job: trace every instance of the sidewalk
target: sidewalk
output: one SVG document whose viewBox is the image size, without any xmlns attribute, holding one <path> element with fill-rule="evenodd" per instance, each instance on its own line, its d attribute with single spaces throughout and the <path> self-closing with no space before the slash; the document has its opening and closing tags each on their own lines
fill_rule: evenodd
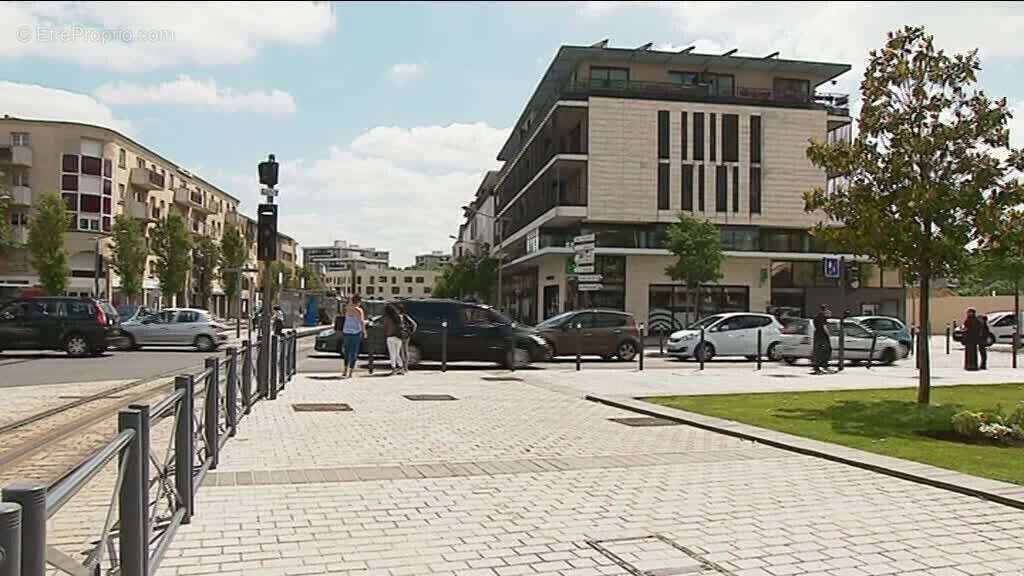
<svg viewBox="0 0 1024 576">
<path fill-rule="evenodd" d="M 792 574 L 1014 574 L 1024 569 L 1024 519 L 1016 509 L 687 426 L 651 419 L 545 388 L 535 372 L 421 372 L 402 377 L 360 377 L 342 382 L 333 374 L 299 374 L 276 401 L 258 404 L 198 493 L 193 523 L 180 529 L 158 575 L 436 574 L 505 576 L 517 574 L 624 575 L 633 573 L 756 576 Z M 295 404 L 346 403 L 352 411 L 296 412 Z M 455 400 L 411 401 L 404 394 L 451 395 Z"/>
</svg>

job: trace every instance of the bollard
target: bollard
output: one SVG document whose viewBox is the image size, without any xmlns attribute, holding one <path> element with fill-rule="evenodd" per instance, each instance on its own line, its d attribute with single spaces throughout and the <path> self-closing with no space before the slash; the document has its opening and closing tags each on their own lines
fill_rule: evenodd
<svg viewBox="0 0 1024 576">
<path fill-rule="evenodd" d="M 46 559 L 46 522 L 47 518 L 46 507 L 46 499 L 47 485 L 40 483 L 18 483 L 7 486 L 2 492 L 3 502 L 13 502 L 21 507 L 21 543 L 20 554 L 21 570 L 18 576 L 44 576 L 47 570 Z"/>
<path fill-rule="evenodd" d="M 447 319 L 441 321 L 442 335 L 442 343 L 441 341 L 442 349 L 442 372 L 447 372 L 447 358 L 448 336 L 448 323 Z"/>
<path fill-rule="evenodd" d="M 945 336 L 946 336 L 945 346 L 946 354 L 949 355 L 950 353 L 950 348 L 951 332 L 950 327 L 947 323 Z"/>
<path fill-rule="evenodd" d="M 838 366 L 837 371 L 843 371 L 845 366 L 845 313 L 839 317 L 839 330 L 838 341 L 839 347 Z"/>
<path fill-rule="evenodd" d="M 268 399 L 275 400 L 277 396 L 277 376 L 278 372 L 277 363 L 279 343 L 279 338 L 276 334 L 269 337 L 269 346 L 267 351 L 270 356 L 269 366 L 268 387 L 269 394 Z"/>
<path fill-rule="evenodd" d="M 269 374 L 263 372 L 263 356 L 268 353 L 269 345 L 269 341 L 265 338 L 257 341 L 254 345 L 256 349 L 257 383 L 257 389 L 259 397 L 266 399 L 270 397 L 269 384 Z"/>
<path fill-rule="evenodd" d="M 237 411 L 238 381 L 237 383 L 238 369 L 238 350 L 233 347 L 229 347 L 226 352 L 228 358 L 226 387 L 225 392 L 227 397 L 225 402 L 226 410 L 226 421 L 228 436 L 232 437 L 236 435 L 238 418 Z"/>
<path fill-rule="evenodd" d="M 1012 346 L 1012 368 L 1018 368 L 1018 357 L 1019 339 L 1019 335 L 1015 327 L 1013 335 Z"/>
<path fill-rule="evenodd" d="M 290 362 L 289 367 L 289 382 L 297 372 L 297 332 L 293 330 L 291 339 L 289 357 Z"/>
<path fill-rule="evenodd" d="M 705 340 L 705 331 L 704 327 L 701 327 L 700 332 L 700 336 L 699 343 L 697 348 L 695 348 L 695 353 L 698 357 L 699 363 L 699 368 L 702 372 L 704 369 L 704 349 L 703 351 Z"/>
<path fill-rule="evenodd" d="M 642 371 L 644 370 L 644 340 L 645 326 L 642 322 L 639 327 L 639 341 L 640 339 L 638 354 L 639 352 L 639 370 Z"/>
<path fill-rule="evenodd" d="M 756 358 L 757 366 L 756 368 L 759 372 L 762 368 L 762 330 L 758 328 L 757 335 L 757 354 Z"/>
<path fill-rule="evenodd" d="M 206 360 L 206 366 L 210 371 L 206 381 L 206 397 L 204 405 L 204 435 L 207 451 L 207 457 L 211 460 L 210 471 L 217 468 L 219 457 L 219 428 L 218 424 L 219 392 L 219 358 L 213 357 Z"/>
<path fill-rule="evenodd" d="M 121 480 L 118 498 L 119 532 L 119 573 L 125 576 L 145 576 L 148 557 L 148 541 L 144 536 L 143 519 L 146 515 L 148 499 L 148 486 L 143 485 L 143 470 L 148 467 L 148 460 L 143 445 L 144 435 L 141 413 L 136 410 L 121 410 L 118 415 L 118 425 L 119 433 L 130 429 L 136 432 L 129 444 L 119 455 L 119 462 L 124 467 L 125 475 Z"/>
<path fill-rule="evenodd" d="M 916 344 L 916 334 L 917 328 L 913 326 L 910 330 L 910 345 L 909 354 L 913 356 L 916 352 L 915 350 Z"/>
<path fill-rule="evenodd" d="M 150 541 L 152 529 L 148 512 L 150 477 L 150 461 L 151 431 L 152 422 L 149 405 L 131 404 L 128 409 L 138 411 L 140 427 L 137 433 L 141 438 L 140 447 L 141 464 L 140 471 L 140 486 L 144 487 L 141 494 L 142 504 L 142 516 L 141 539 L 144 549 L 143 560 L 145 572 L 142 574 L 148 574 L 149 562 L 148 545 Z"/>
<path fill-rule="evenodd" d="M 22 571 L 21 560 L 21 552 L 22 544 L 21 535 L 22 513 L 21 506 L 14 502 L 0 502 L 0 576 L 21 576 Z"/>
<path fill-rule="evenodd" d="M 664 356 L 665 331 L 662 328 L 659 332 L 659 356 Z"/>
<path fill-rule="evenodd" d="M 175 487 L 178 500 L 178 506 L 184 508 L 185 512 L 182 520 L 182 524 L 188 524 L 194 512 L 194 498 L 192 478 L 194 451 L 194 425 L 193 414 L 194 408 L 193 385 L 193 377 L 189 375 L 183 375 L 175 377 L 175 389 L 183 392 L 178 404 L 175 423 Z"/>
<path fill-rule="evenodd" d="M 576 336 L 575 340 L 576 344 L 576 371 L 581 371 L 581 337 L 582 323 L 577 321 L 576 326 Z"/>
<path fill-rule="evenodd" d="M 243 414 L 248 415 L 251 409 L 252 373 L 252 344 L 249 340 L 243 342 L 243 355 L 242 368 L 241 391 L 242 398 Z"/>
<path fill-rule="evenodd" d="M 867 366 L 866 364 L 867 369 L 870 369 L 872 365 L 873 357 L 876 347 L 877 338 L 877 334 L 872 334 L 872 339 L 868 357 Z"/>
<path fill-rule="evenodd" d="M 278 365 L 278 380 L 279 390 L 283 390 L 287 381 L 287 375 L 288 353 L 289 346 L 288 341 L 289 337 L 284 334 L 281 338 L 278 352 L 279 356 Z"/>
</svg>

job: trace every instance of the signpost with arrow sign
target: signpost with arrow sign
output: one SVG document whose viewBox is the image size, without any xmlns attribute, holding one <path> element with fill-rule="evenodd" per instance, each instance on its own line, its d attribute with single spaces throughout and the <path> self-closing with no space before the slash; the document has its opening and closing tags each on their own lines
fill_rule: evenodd
<svg viewBox="0 0 1024 576">
<path fill-rule="evenodd" d="M 596 236 L 592 234 L 585 234 L 574 237 L 573 242 L 574 258 L 578 292 L 592 292 L 601 290 L 603 287 L 601 283 L 602 276 L 595 273 L 595 264 Z"/>
</svg>

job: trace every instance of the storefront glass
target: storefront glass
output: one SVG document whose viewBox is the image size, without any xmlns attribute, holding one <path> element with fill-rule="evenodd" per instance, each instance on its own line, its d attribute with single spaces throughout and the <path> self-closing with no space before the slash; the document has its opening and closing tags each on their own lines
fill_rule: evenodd
<svg viewBox="0 0 1024 576">
<path fill-rule="evenodd" d="M 704 285 L 700 287 L 698 304 L 695 312 L 693 305 L 693 294 L 688 294 L 685 285 L 673 284 L 652 284 L 649 288 L 649 308 L 648 325 L 651 333 L 666 332 L 681 329 L 698 318 L 720 313 L 749 311 L 749 286 Z"/>
</svg>

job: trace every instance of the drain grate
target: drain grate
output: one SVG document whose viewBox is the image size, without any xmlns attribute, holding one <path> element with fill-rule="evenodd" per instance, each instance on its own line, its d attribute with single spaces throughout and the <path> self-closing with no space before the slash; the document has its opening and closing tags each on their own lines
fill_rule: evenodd
<svg viewBox="0 0 1024 576">
<path fill-rule="evenodd" d="M 680 425 L 680 423 L 666 419 L 654 417 L 624 417 L 622 418 L 609 418 L 610 421 L 632 427 L 648 427 L 671 426 L 675 426 Z"/>
<path fill-rule="evenodd" d="M 353 410 L 348 404 L 340 403 L 306 403 L 304 404 L 292 404 L 292 408 L 294 412 L 348 412 Z"/>
<path fill-rule="evenodd" d="M 453 396 L 444 394 L 413 394 L 409 395 L 404 395 L 405 398 L 411 401 L 453 401 L 458 399 Z"/>
<path fill-rule="evenodd" d="M 682 575 L 705 576 L 734 576 L 732 572 L 713 562 L 704 559 L 700 554 L 661 535 L 657 534 L 651 536 L 598 540 L 587 540 L 587 544 L 634 576 L 673 576 Z"/>
</svg>

